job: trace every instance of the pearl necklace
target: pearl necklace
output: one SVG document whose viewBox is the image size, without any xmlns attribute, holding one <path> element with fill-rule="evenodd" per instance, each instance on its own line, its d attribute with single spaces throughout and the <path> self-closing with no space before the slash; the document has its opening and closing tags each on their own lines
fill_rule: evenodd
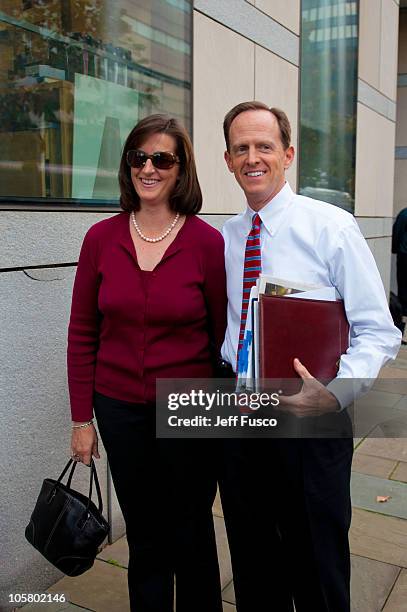
<svg viewBox="0 0 407 612">
<path fill-rule="evenodd" d="M 163 234 L 155 238 L 150 238 L 146 236 L 142 233 L 140 228 L 136 220 L 134 211 L 132 211 L 131 216 L 132 221 L 134 226 L 137 233 L 143 240 L 151 243 L 155 243 L 161 241 L 167 237 L 174 228 L 178 221 L 180 216 L 178 211 L 174 219 L 170 225 Z"/>
</svg>

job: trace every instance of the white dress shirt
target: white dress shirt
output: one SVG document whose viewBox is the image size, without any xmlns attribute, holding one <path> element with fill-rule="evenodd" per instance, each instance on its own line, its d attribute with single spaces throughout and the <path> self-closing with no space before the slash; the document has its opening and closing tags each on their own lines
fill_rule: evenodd
<svg viewBox="0 0 407 612">
<path fill-rule="evenodd" d="M 366 390 L 370 385 L 367 379 L 375 379 L 381 368 L 387 361 L 396 357 L 401 341 L 401 333 L 394 325 L 390 314 L 384 289 L 374 258 L 353 216 L 333 205 L 295 194 L 287 182 L 282 189 L 259 213 L 262 221 L 261 230 L 261 245 L 262 273 L 283 279 L 324 286 L 334 286 L 342 297 L 350 327 L 350 345 L 346 353 L 341 358 L 337 378 L 366 379 Z M 243 272 L 246 240 L 251 228 L 251 220 L 255 212 L 248 206 L 245 212 L 227 220 L 222 231 L 225 243 L 228 301 L 228 324 L 221 356 L 235 367 L 241 312 Z M 342 407 L 348 405 L 362 390 L 355 392 L 333 380 L 328 387 L 337 398 Z M 293 321 L 293 326 L 301 325 L 300 321 Z"/>
</svg>

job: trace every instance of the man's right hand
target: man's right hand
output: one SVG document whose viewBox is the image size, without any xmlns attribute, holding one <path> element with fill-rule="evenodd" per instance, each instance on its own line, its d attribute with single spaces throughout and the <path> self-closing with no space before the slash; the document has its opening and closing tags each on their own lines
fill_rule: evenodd
<svg viewBox="0 0 407 612">
<path fill-rule="evenodd" d="M 98 439 L 96 430 L 93 424 L 90 425 L 82 428 L 72 428 L 71 449 L 71 454 L 73 459 L 81 462 L 89 466 L 91 461 L 92 456 L 96 458 L 100 458 L 98 450 Z"/>
</svg>

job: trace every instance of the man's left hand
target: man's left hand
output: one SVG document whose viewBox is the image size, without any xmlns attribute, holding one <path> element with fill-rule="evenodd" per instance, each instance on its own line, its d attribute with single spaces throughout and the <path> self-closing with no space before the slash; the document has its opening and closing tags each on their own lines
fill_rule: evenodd
<svg viewBox="0 0 407 612">
<path fill-rule="evenodd" d="M 295 358 L 293 364 L 296 371 L 300 376 L 303 382 L 302 390 L 298 393 L 290 396 L 280 396 L 280 403 L 277 410 L 291 413 L 298 417 L 312 417 L 338 411 L 340 406 L 335 396 L 327 390 L 325 386 L 312 376 L 311 374 L 299 360 Z"/>
</svg>

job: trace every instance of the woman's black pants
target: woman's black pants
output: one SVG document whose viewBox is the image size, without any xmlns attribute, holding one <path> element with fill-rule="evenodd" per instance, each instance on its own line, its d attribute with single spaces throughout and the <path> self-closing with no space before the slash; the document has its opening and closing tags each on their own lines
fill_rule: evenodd
<svg viewBox="0 0 407 612">
<path fill-rule="evenodd" d="M 174 575 L 176 580 L 176 612 L 222 612 L 220 581 L 212 514 L 212 506 L 216 491 L 215 454 L 211 449 L 212 440 L 155 439 L 155 406 L 128 403 L 95 393 L 94 408 L 101 438 L 105 447 L 118 500 L 125 520 L 129 550 L 128 584 L 132 612 L 169 612 L 173 611 L 174 587 Z"/>
</svg>

